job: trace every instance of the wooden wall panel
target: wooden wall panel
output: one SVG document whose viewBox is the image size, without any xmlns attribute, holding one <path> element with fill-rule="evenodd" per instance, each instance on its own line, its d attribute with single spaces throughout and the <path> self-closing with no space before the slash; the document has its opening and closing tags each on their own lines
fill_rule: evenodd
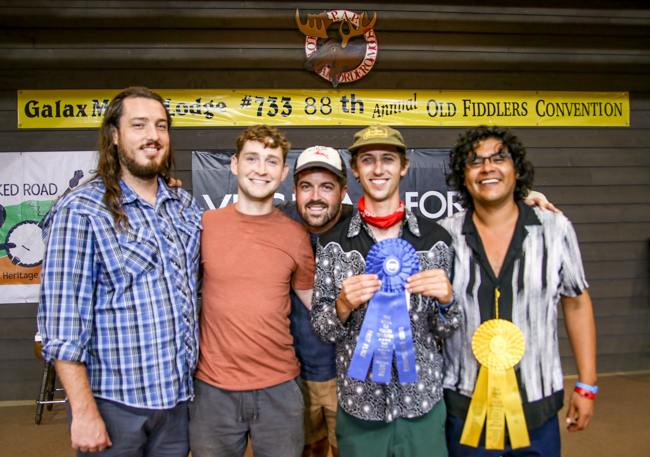
<svg viewBox="0 0 650 457">
<path fill-rule="evenodd" d="M 646 240 L 638 242 L 630 242 L 630 241 L 614 243 L 593 243 L 582 241 L 580 244 L 583 261 L 608 261 L 631 260 L 643 260 L 647 262 L 650 257 L 648 246 L 649 244 Z"/>
<path fill-rule="evenodd" d="M 646 315 L 648 306 L 650 305 L 650 297 L 644 296 L 619 297 L 614 300 L 610 298 L 593 298 L 593 304 L 596 318 L 604 318 L 612 316 L 623 316 Z"/>
<path fill-rule="evenodd" d="M 139 69 L 66 69 L 55 66 L 48 69 L 33 69 L 19 74 L 13 69 L 0 69 L 0 87 L 10 87 L 34 89 L 45 89 L 71 87 L 82 89 L 107 88 L 122 88 L 134 85 L 146 85 L 152 88 L 212 88 L 217 87 L 240 88 L 257 87 L 330 89 L 332 85 L 314 74 L 300 68 L 292 70 L 280 69 L 265 71 L 261 69 L 193 69 L 191 75 L 181 69 L 169 69 L 160 67 Z M 648 82 L 639 75 L 633 76 L 623 73 L 585 73 L 563 72 L 555 66 L 549 66 L 546 71 L 529 72 L 524 69 L 505 71 L 484 72 L 480 67 L 468 71 L 438 70 L 433 77 L 431 72 L 399 69 L 381 74 L 372 72 L 353 86 L 368 89 L 430 89 L 467 90 L 549 90 L 586 91 L 647 91 Z M 265 76 L 260 79 L 261 70 Z"/>
<path fill-rule="evenodd" d="M 5 28 L 0 31 L 0 50 L 38 50 L 45 49 L 62 50 L 71 49 L 88 50 L 103 46 L 114 50 L 140 48 L 194 49 L 198 48 L 247 50 L 273 49 L 302 50 L 304 45 L 297 29 L 274 30 L 226 29 L 198 29 L 194 28 L 176 29 L 150 29 L 146 35 L 139 29 L 105 29 L 99 34 L 96 29 L 82 28 L 71 29 L 59 28 L 45 28 L 33 29 Z M 480 41 L 482 49 L 488 56 L 492 53 L 563 54 L 573 54 L 577 51 L 589 55 L 596 55 L 606 52 L 610 54 L 644 56 L 650 48 L 650 37 L 594 35 L 577 36 L 567 35 L 496 33 L 476 33 L 469 35 L 462 32 L 407 31 L 396 31 L 382 30 L 380 48 L 395 51 L 461 52 L 475 50 L 476 43 Z"/>
<path fill-rule="evenodd" d="M 559 128 L 531 127 L 514 129 L 528 148 L 529 157 L 537 168 L 535 188 L 545 193 L 572 221 L 578 234 L 597 321 L 599 372 L 650 370 L 650 129 L 650 7 L 644 1 L 607 1 L 548 0 L 542 9 L 532 2 L 500 0 L 489 7 L 475 0 L 401 2 L 361 1 L 345 5 L 352 10 L 378 11 L 377 32 L 380 49 L 377 64 L 368 76 L 345 88 L 380 89 L 629 91 L 632 111 L 629 128 Z M 331 88 L 331 84 L 303 69 L 303 35 L 295 28 L 295 8 L 304 15 L 341 7 L 340 3 L 129 1 L 95 2 L 79 1 L 7 0 L 0 7 L 0 152 L 94 150 L 98 135 L 95 129 L 63 130 L 18 130 L 16 92 L 21 89 L 116 89 L 138 84 L 159 89 L 188 88 Z M 35 399 L 44 362 L 32 356 L 37 304 L 0 305 L 0 400 Z M 191 191 L 191 150 L 196 149 L 232 149 L 241 128 L 172 129 L 172 140 L 177 153 L 177 170 L 185 188 Z M 336 126 L 317 128 L 292 127 L 283 129 L 296 149 L 323 143 L 338 148 L 348 147 L 357 128 Z M 408 146 L 416 148 L 451 147 L 463 129 L 443 127 L 401 128 Z M 567 374 L 576 372 L 561 319 L 560 326 L 562 361 Z"/>
</svg>

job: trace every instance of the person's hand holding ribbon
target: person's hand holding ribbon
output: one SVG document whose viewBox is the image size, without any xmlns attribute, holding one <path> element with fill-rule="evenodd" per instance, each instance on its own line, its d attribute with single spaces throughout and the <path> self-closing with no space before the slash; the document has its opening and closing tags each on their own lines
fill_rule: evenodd
<svg viewBox="0 0 650 457">
<path fill-rule="evenodd" d="M 453 297 L 452 290 L 452 286 L 444 270 L 440 269 L 428 270 L 417 273 L 408 277 L 405 288 L 410 294 L 419 294 L 431 297 L 436 298 L 440 304 L 444 306 L 450 303 Z"/>
<path fill-rule="evenodd" d="M 381 282 L 376 274 L 363 274 L 361 275 L 353 276 L 346 279 L 342 282 L 342 288 L 336 303 L 337 314 L 342 324 L 346 323 L 352 311 L 357 308 L 362 304 L 369 301 L 372 297 L 381 287 Z"/>
<path fill-rule="evenodd" d="M 368 380 L 370 366 L 372 361 L 371 381 L 379 383 L 392 383 L 392 366 L 395 359 L 399 384 L 417 382 L 415 354 L 409 308 L 409 296 L 405 289 L 406 282 L 413 272 L 419 271 L 420 262 L 415 248 L 405 240 L 390 238 L 376 243 L 369 251 L 366 257 L 366 272 L 374 276 L 364 278 L 357 282 L 349 282 L 344 300 L 337 301 L 337 307 L 354 306 L 359 302 L 370 299 L 361 327 L 353 355 L 347 373 L 350 378 L 362 381 Z M 435 274 L 435 280 L 425 276 L 426 284 L 436 284 L 433 288 L 438 294 L 445 289 L 444 282 Z"/>
</svg>

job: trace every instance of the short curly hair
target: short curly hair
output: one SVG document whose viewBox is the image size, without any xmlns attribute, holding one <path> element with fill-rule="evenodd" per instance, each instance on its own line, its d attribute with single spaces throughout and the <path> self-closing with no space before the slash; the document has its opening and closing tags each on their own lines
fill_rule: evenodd
<svg viewBox="0 0 650 457">
<path fill-rule="evenodd" d="M 518 175 L 516 182 L 514 193 L 515 200 L 523 200 L 532 189 L 534 177 L 534 168 L 531 162 L 526 159 L 526 152 L 525 148 L 518 138 L 506 127 L 496 127 L 480 126 L 471 129 L 460 135 L 458 140 L 450 152 L 450 171 L 446 176 L 446 183 L 459 194 L 458 200 L 464 208 L 474 208 L 473 198 L 464 184 L 467 158 L 476 155 L 475 150 L 483 140 L 496 139 L 501 141 L 513 159 L 515 170 Z"/>
<path fill-rule="evenodd" d="M 286 158 L 290 149 L 291 145 L 284 134 L 282 133 L 275 127 L 266 125 L 254 125 L 241 132 L 237 140 L 236 156 L 238 159 L 246 141 L 257 141 L 264 144 L 265 148 L 281 148 L 282 152 L 283 162 L 286 162 Z"/>
</svg>

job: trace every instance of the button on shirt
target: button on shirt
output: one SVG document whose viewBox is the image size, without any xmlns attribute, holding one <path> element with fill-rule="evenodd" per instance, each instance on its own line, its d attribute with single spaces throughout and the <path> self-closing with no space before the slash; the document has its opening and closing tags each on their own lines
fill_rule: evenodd
<svg viewBox="0 0 650 457">
<path fill-rule="evenodd" d="M 154 409 L 172 408 L 177 402 L 193 398 L 192 380 L 198 355 L 198 330 L 196 312 L 196 278 L 198 270 L 202 210 L 191 196 L 181 189 L 170 190 L 160 178 L 155 208 L 143 200 L 122 181 L 122 204 L 129 221 L 127 230 L 115 230 L 113 219 L 103 202 L 104 187 L 100 179 L 95 179 L 58 201 L 46 217 L 43 229 L 46 250 L 42 268 L 42 281 L 38 317 L 39 331 L 43 337 L 45 358 L 86 363 L 92 392 L 95 396 L 131 406 Z"/>
</svg>

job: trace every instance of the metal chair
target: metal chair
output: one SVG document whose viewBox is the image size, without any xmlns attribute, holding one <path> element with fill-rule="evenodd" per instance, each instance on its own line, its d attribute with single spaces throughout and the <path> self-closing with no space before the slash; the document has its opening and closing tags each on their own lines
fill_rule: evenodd
<svg viewBox="0 0 650 457">
<path fill-rule="evenodd" d="M 54 396 L 56 392 L 63 392 L 65 389 L 57 389 L 55 385 L 56 383 L 56 373 L 54 365 L 52 363 L 45 361 L 41 386 L 39 396 L 36 402 L 37 406 L 35 420 L 36 425 L 40 425 L 44 406 L 47 406 L 47 410 L 51 411 L 53 404 L 61 404 L 66 402 L 67 398 L 60 400 L 54 400 Z M 37 333 L 35 337 L 34 350 L 36 357 L 44 360 L 44 359 L 41 353 L 43 347 L 40 335 Z"/>
</svg>

